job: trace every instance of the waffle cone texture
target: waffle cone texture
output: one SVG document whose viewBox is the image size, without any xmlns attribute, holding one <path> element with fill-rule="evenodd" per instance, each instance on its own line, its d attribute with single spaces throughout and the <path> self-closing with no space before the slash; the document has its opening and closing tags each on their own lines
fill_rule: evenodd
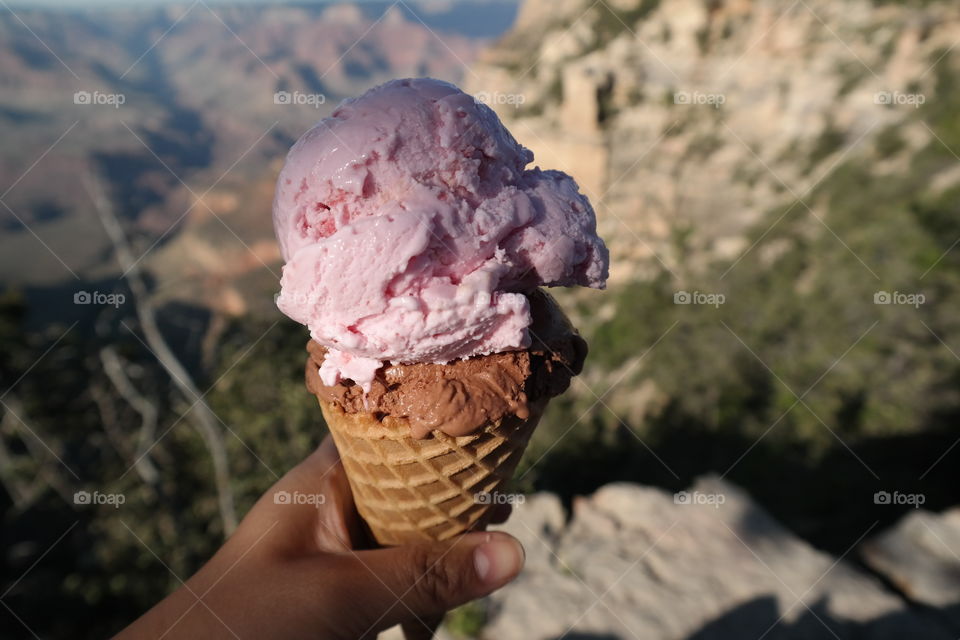
<svg viewBox="0 0 960 640">
<path fill-rule="evenodd" d="M 359 512 L 378 543 L 388 546 L 447 539 L 463 532 L 485 528 L 490 516 L 492 497 L 511 478 L 547 403 L 546 398 L 530 404 L 530 416 L 524 420 L 512 415 L 485 425 L 467 436 L 453 437 L 437 430 L 425 439 L 413 439 L 405 422 L 395 420 L 381 420 L 372 413 L 347 413 L 333 404 L 320 399 L 321 410 L 336 444 Z"/>
</svg>

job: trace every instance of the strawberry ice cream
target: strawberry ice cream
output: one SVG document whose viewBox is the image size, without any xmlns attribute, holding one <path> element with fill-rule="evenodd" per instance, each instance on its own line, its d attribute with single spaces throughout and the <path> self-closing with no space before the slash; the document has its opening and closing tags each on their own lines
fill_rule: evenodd
<svg viewBox="0 0 960 640">
<path fill-rule="evenodd" d="M 605 286 L 609 252 L 596 234 L 594 211 L 571 177 L 561 172 L 527 168 L 534 155 L 515 141 L 492 110 L 450 84 L 430 79 L 393 80 L 343 104 L 299 139 L 290 152 L 280 174 L 273 207 L 274 225 L 285 262 L 278 305 L 285 314 L 309 328 L 312 339 L 327 350 L 319 374 L 323 383 L 331 386 L 348 379 L 367 391 L 382 364 L 446 363 L 461 358 L 527 348 L 531 345 L 529 293 L 539 286 Z"/>
</svg>

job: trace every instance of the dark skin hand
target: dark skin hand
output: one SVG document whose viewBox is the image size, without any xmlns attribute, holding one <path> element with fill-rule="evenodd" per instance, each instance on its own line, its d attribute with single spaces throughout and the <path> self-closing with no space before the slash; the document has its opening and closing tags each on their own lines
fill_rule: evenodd
<svg viewBox="0 0 960 640">
<path fill-rule="evenodd" d="M 352 496 L 334 444 L 329 436 L 315 453 L 285 475 L 259 499 L 230 538 L 201 569 L 174 592 L 117 635 L 116 639 L 251 638 L 346 640 L 375 637 L 378 632 L 401 623 L 408 640 L 429 638 L 446 611 L 496 590 L 512 580 L 523 566 L 524 554 L 518 540 L 502 532 L 472 532 L 447 541 L 381 549 L 372 548 L 353 503 Z M 275 496 L 284 491 L 295 498 L 277 505 Z M 503 509 L 494 514 L 494 521 L 504 521 L 510 511 Z"/>
</svg>

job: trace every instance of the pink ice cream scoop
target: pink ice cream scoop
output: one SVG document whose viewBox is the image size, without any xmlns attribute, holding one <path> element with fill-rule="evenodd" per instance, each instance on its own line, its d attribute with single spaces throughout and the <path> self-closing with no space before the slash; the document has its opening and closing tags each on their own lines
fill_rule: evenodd
<svg viewBox="0 0 960 640">
<path fill-rule="evenodd" d="M 609 253 L 596 232 L 595 212 L 572 178 L 561 172 L 527 168 L 534 155 L 515 141 L 492 110 L 450 84 L 430 79 L 393 80 L 341 105 L 299 139 L 290 151 L 278 180 L 273 207 L 274 226 L 285 262 L 277 304 L 282 312 L 308 327 L 314 340 L 329 349 L 320 372 L 324 384 L 331 385 L 346 377 L 367 389 L 383 361 L 395 363 L 445 363 L 460 358 L 529 347 L 531 315 L 525 293 L 540 285 L 605 287 Z"/>
</svg>

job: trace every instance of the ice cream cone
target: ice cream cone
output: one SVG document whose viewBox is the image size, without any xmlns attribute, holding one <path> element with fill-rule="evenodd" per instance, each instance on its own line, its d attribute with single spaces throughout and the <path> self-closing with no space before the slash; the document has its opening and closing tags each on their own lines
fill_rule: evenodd
<svg viewBox="0 0 960 640">
<path fill-rule="evenodd" d="M 388 417 L 384 420 L 372 413 L 347 413 L 335 405 L 320 398 L 321 409 L 341 456 L 358 510 L 380 545 L 400 545 L 413 542 L 443 540 L 464 532 L 484 528 L 500 489 L 511 477 L 548 401 L 544 398 L 530 404 L 529 417 L 523 420 L 512 414 L 486 425 L 469 435 L 454 437 L 437 430 L 425 439 L 412 438 L 406 422 Z"/>
<path fill-rule="evenodd" d="M 549 398 L 562 394 L 582 368 L 588 347 L 552 297 L 539 287 L 605 287 L 610 253 L 596 232 L 596 213 L 571 176 L 530 166 L 534 154 L 515 140 L 494 112 L 454 86 L 428 77 L 392 80 L 344 103 L 299 139 L 287 155 L 277 183 L 271 214 L 284 262 L 277 308 L 311 330 L 306 385 L 317 397 L 339 448 L 360 512 L 381 544 L 399 544 L 414 540 L 441 540 L 486 524 L 498 491 L 512 474 Z"/>
</svg>

